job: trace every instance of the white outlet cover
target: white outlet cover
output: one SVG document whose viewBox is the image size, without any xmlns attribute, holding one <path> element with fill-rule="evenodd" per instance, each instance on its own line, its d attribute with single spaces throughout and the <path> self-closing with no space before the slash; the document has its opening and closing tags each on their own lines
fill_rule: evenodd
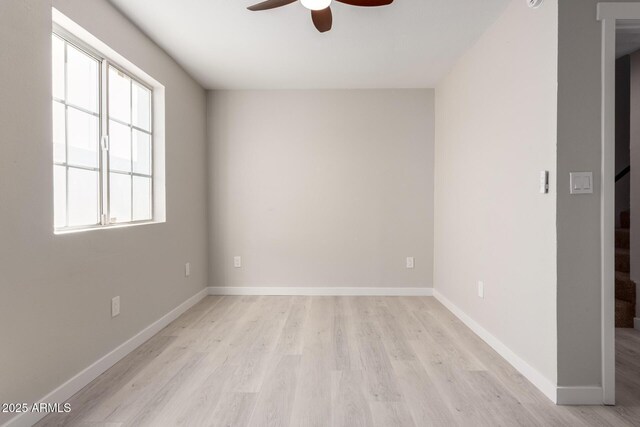
<svg viewBox="0 0 640 427">
<path fill-rule="evenodd" d="M 409 269 L 413 269 L 415 266 L 415 261 L 414 257 L 407 257 L 406 260 L 406 268 Z"/>
<path fill-rule="evenodd" d="M 241 268 L 242 264 L 241 257 L 239 256 L 235 256 L 233 262 L 234 260 L 234 267 L 237 268 Z"/>
<path fill-rule="evenodd" d="M 484 283 L 481 281 L 479 281 L 478 284 L 478 297 L 483 298 L 484 298 Z"/>
<path fill-rule="evenodd" d="M 120 298 L 121 297 L 117 296 L 113 298 L 112 297 L 111 306 L 112 317 L 117 317 L 120 313 Z"/>
<path fill-rule="evenodd" d="M 185 277 L 189 277 L 190 275 L 191 265 L 188 261 L 185 265 Z"/>
</svg>

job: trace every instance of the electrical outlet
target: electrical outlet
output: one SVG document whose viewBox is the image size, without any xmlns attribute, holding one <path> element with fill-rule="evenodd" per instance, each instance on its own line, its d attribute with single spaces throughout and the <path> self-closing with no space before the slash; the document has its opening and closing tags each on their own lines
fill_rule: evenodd
<svg viewBox="0 0 640 427">
<path fill-rule="evenodd" d="M 112 318 L 118 316 L 120 313 L 120 298 L 121 297 L 117 296 L 111 299 L 111 310 Z"/>
<path fill-rule="evenodd" d="M 484 283 L 481 281 L 479 281 L 478 284 L 478 297 L 484 299 Z"/>
<path fill-rule="evenodd" d="M 406 268 L 409 269 L 413 269 L 415 266 L 415 262 L 414 257 L 407 257 L 406 260 Z"/>
<path fill-rule="evenodd" d="M 240 268 L 242 267 L 242 263 L 241 258 L 240 256 L 234 256 L 233 263 L 234 261 L 234 268 Z"/>
<path fill-rule="evenodd" d="M 187 262 L 185 265 L 185 277 L 189 277 L 191 273 L 191 266 L 190 262 Z"/>
</svg>

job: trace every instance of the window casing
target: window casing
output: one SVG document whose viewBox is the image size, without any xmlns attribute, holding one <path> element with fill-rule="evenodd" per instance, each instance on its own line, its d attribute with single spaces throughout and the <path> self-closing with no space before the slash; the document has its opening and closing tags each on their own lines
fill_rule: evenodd
<svg viewBox="0 0 640 427">
<path fill-rule="evenodd" d="M 153 89 L 136 77 L 61 29 L 55 29 L 52 36 L 53 68 L 53 95 L 54 222 L 56 231 L 107 227 L 120 224 L 130 224 L 154 221 L 154 144 L 153 121 Z"/>
</svg>

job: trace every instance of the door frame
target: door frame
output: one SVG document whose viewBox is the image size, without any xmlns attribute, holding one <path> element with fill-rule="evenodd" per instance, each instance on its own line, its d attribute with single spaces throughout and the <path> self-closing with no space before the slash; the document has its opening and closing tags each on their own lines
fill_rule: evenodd
<svg viewBox="0 0 640 427">
<path fill-rule="evenodd" d="M 629 3 L 611 2 L 611 3 L 597 3 L 597 18 L 602 24 L 602 49 L 601 64 L 602 68 L 601 131 L 601 164 L 602 180 L 601 203 L 601 292 L 602 380 L 603 404 L 608 405 L 615 405 L 615 360 L 615 81 L 616 35 L 617 20 L 640 20 L 640 2 Z"/>
</svg>

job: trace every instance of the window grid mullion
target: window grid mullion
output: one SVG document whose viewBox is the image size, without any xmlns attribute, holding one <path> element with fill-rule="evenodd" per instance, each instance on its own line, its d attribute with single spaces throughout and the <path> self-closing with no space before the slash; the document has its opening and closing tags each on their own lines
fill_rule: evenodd
<svg viewBox="0 0 640 427">
<path fill-rule="evenodd" d="M 65 144 L 65 227 L 69 227 L 69 175 L 68 158 L 69 154 L 68 145 L 69 134 L 68 129 L 68 107 L 66 104 L 68 97 L 68 54 L 67 56 L 68 45 L 67 41 L 63 39 L 64 53 L 64 102 L 65 100 L 64 109 Z"/>
<path fill-rule="evenodd" d="M 96 113 L 79 106 L 69 103 L 67 101 L 60 99 L 53 97 L 55 98 L 52 98 L 53 101 L 63 105 L 66 107 L 79 111 L 97 118 L 100 118 L 100 113 Z"/>
<path fill-rule="evenodd" d="M 120 175 L 130 175 L 136 177 L 149 178 L 153 178 L 152 175 L 149 175 L 141 173 L 134 172 L 130 172 L 119 170 L 113 170 L 109 173 Z"/>
<path fill-rule="evenodd" d="M 108 90 L 109 86 L 108 75 L 108 61 L 104 58 L 101 63 L 101 84 L 100 91 L 101 113 L 100 119 L 101 127 L 100 151 L 101 157 L 100 168 L 101 166 L 100 174 L 101 186 L 100 184 L 101 218 L 100 223 L 107 226 L 110 222 L 110 187 L 109 172 L 110 150 L 110 132 L 108 120 L 109 104 L 109 99 Z M 103 144 L 105 138 L 107 138 L 107 145 Z"/>
<path fill-rule="evenodd" d="M 149 104 L 148 102 L 149 114 L 149 120 L 148 124 L 151 132 L 149 141 L 150 145 L 149 161 L 150 163 L 149 172 L 151 176 L 150 181 L 151 190 L 150 191 L 150 206 L 151 218 L 154 219 L 155 217 L 155 187 L 154 183 L 155 157 L 154 158 L 155 150 L 154 123 L 154 119 L 155 117 L 153 108 L 154 106 L 154 91 L 150 89 Z"/>
<path fill-rule="evenodd" d="M 99 61 L 98 98 L 99 127 L 98 148 L 98 201 L 98 223 L 102 225 L 104 216 L 103 215 L 104 208 L 103 197 L 103 190 L 104 186 L 103 179 L 103 152 L 102 148 L 103 128 L 103 122 L 102 118 L 103 112 L 103 101 L 102 92 L 103 88 L 102 81 L 102 60 Z"/>
<path fill-rule="evenodd" d="M 134 125 L 131 125 L 118 119 L 119 118 L 110 117 L 109 120 L 111 120 L 124 126 L 131 127 L 135 130 L 148 135 L 152 135 L 152 132 L 139 127 Z"/>
<path fill-rule="evenodd" d="M 130 114 L 130 123 L 129 127 L 130 137 L 130 172 L 131 170 L 130 179 L 130 217 L 132 222 L 134 219 L 134 199 L 133 176 L 134 169 L 133 166 L 133 80 L 134 79 L 130 78 L 129 82 Z"/>
</svg>

